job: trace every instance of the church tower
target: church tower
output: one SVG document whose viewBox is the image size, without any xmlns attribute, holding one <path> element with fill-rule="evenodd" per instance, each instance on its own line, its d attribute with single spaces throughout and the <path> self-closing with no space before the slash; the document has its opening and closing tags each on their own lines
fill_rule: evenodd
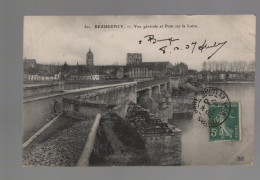
<svg viewBox="0 0 260 180">
<path fill-rule="evenodd" d="M 92 53 L 90 48 L 89 47 L 89 51 L 86 55 L 86 66 L 91 67 L 95 66 L 94 65 L 94 62 L 93 53 Z"/>
</svg>

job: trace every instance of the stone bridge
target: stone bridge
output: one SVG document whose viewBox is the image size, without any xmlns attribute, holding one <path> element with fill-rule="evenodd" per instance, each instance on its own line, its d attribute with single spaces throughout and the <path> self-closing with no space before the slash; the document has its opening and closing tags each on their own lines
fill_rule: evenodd
<svg viewBox="0 0 260 180">
<path fill-rule="evenodd" d="M 90 119 L 96 119 L 91 127 L 91 131 L 86 144 L 78 165 L 88 165 L 88 161 L 95 139 L 97 127 L 99 126 L 100 114 L 103 115 L 110 112 L 114 112 L 123 118 L 124 118 L 127 113 L 130 102 L 137 103 L 139 97 L 145 96 L 154 97 L 165 91 L 171 91 L 171 81 L 167 79 L 156 80 L 143 82 L 132 82 L 84 88 L 73 90 L 65 90 L 61 91 L 60 87 L 65 87 L 61 86 L 53 88 L 49 85 L 46 87 L 42 85 L 38 87 L 36 86 L 33 87 L 33 92 L 45 92 L 37 89 L 38 88 L 45 88 L 49 93 L 34 96 L 24 97 L 23 104 L 23 142 L 25 147 L 34 139 L 30 140 L 33 136 L 37 137 L 39 135 L 39 131 L 44 131 L 47 127 L 46 125 L 51 124 L 56 115 L 61 114 L 74 118 L 87 120 Z M 165 107 L 162 116 L 168 120 L 168 113 L 173 114 Z M 58 89 L 58 91 L 49 91 L 53 89 Z M 58 122 L 62 123 L 61 117 Z M 151 141 L 146 140 L 149 145 Z M 168 104 L 172 104 L 170 100 Z"/>
<path fill-rule="evenodd" d="M 137 103 L 138 98 L 148 94 L 149 97 L 154 96 L 160 93 L 167 90 L 169 91 L 171 88 L 171 84 L 169 79 L 159 79 L 161 80 L 156 80 L 141 82 L 129 82 L 117 84 L 91 87 L 72 90 L 63 90 L 64 86 L 59 86 L 59 88 L 56 88 L 57 85 L 53 88 L 50 87 L 50 85 L 41 85 L 37 87 L 37 85 L 33 85 L 33 92 L 46 92 L 41 90 L 42 88 L 54 89 L 58 89 L 58 91 L 49 91 L 44 94 L 35 95 L 31 96 L 26 96 L 33 93 L 24 93 L 23 106 L 23 142 L 25 141 L 52 119 L 59 113 L 63 111 L 63 98 L 72 98 L 89 99 L 89 101 L 98 101 L 99 103 L 110 104 L 118 104 L 123 102 L 126 100 L 131 101 Z M 24 90 L 28 91 L 28 86 Z"/>
</svg>

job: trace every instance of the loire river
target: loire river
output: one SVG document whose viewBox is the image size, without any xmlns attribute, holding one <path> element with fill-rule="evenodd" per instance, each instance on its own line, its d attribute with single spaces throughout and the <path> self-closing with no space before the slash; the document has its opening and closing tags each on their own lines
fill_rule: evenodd
<svg viewBox="0 0 260 180">
<path fill-rule="evenodd" d="M 223 90 L 228 95 L 231 102 L 240 102 L 241 108 L 242 141 L 227 141 L 225 142 L 221 141 L 209 142 L 208 128 L 202 125 L 201 123 L 194 119 L 182 119 L 176 120 L 172 123 L 178 128 L 183 131 L 182 138 L 182 157 L 183 165 L 215 165 L 242 164 L 249 164 L 253 162 L 254 142 L 254 114 L 255 108 L 254 104 L 255 100 L 255 87 L 254 83 L 214 83 L 205 85 L 208 87 L 217 87 Z M 236 160 L 237 156 L 244 156 L 244 162 L 239 162 Z"/>
</svg>

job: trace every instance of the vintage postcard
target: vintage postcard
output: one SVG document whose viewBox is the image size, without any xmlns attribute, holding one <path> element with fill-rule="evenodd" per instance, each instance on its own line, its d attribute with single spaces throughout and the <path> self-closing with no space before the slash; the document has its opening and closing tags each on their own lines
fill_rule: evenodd
<svg viewBox="0 0 260 180">
<path fill-rule="evenodd" d="M 23 72 L 22 167 L 44 166 L 162 166 L 253 165 L 254 158 L 255 48 L 256 21 L 254 15 L 154 15 L 150 16 L 24 16 Z"/>
</svg>

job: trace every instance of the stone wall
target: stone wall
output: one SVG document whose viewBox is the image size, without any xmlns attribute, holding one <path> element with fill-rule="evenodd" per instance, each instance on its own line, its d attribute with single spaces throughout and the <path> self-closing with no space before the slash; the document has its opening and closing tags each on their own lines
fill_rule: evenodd
<svg viewBox="0 0 260 180">
<path fill-rule="evenodd" d="M 176 129 L 174 133 L 170 135 L 154 135 L 144 136 L 143 138 L 145 139 L 146 143 L 146 147 L 148 154 L 152 159 L 153 163 L 161 165 L 180 165 L 181 163 L 181 140 L 182 132 L 178 129 Z"/>
<path fill-rule="evenodd" d="M 155 115 L 151 114 L 148 109 L 146 110 L 138 105 L 130 103 L 127 114 L 126 119 L 132 126 L 136 128 L 138 132 L 144 140 L 145 142 L 146 149 L 151 161 L 155 165 L 181 165 L 181 145 L 182 131 L 175 127 L 166 123 L 161 119 L 156 118 Z"/>
</svg>

